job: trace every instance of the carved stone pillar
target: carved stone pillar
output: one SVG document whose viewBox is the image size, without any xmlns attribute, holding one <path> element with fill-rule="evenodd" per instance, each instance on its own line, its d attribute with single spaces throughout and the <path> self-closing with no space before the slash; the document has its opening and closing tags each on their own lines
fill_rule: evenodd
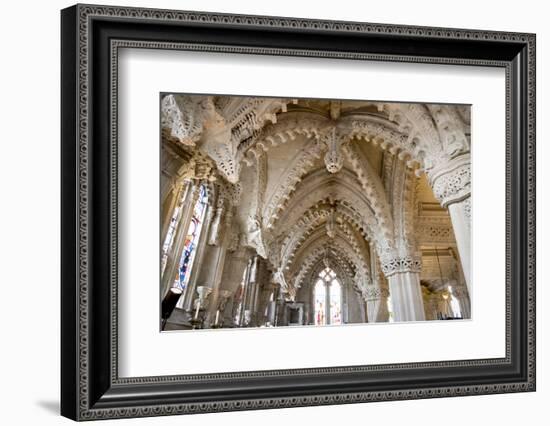
<svg viewBox="0 0 550 426">
<path fill-rule="evenodd" d="M 206 326 L 210 326 L 213 321 L 217 304 L 218 302 L 220 288 L 223 274 L 228 246 L 230 242 L 230 235 L 229 231 L 233 216 L 232 211 L 230 210 L 226 213 L 224 225 L 224 231 L 220 238 L 219 245 L 211 247 L 213 251 L 210 265 L 212 269 L 210 272 L 208 280 L 206 281 L 207 285 L 213 289 L 212 300 L 205 322 Z"/>
<path fill-rule="evenodd" d="M 448 208 L 457 244 L 460 259 L 464 275 L 468 289 L 471 295 L 471 198 L 471 178 L 470 155 L 471 154 L 467 153 L 453 159 L 442 165 L 437 167 L 429 173 L 429 179 L 436 197 L 440 202 L 442 206 Z"/>
<path fill-rule="evenodd" d="M 168 231 L 174 210 L 178 204 L 181 198 L 185 196 L 184 192 L 188 187 L 189 183 L 180 183 L 173 186 L 162 206 L 163 217 L 160 219 L 162 220 L 161 237 L 162 237 L 161 242 L 165 242 L 167 231 Z"/>
<path fill-rule="evenodd" d="M 181 217 L 177 226 L 174 242 L 168 255 L 167 262 L 162 275 L 162 283 L 163 295 L 172 285 L 176 278 L 176 273 L 178 269 L 181 256 L 189 224 L 192 218 L 194 206 L 198 199 L 200 193 L 198 184 L 193 184 L 188 192 L 184 201 L 185 209 Z"/>
<path fill-rule="evenodd" d="M 203 225 L 203 231 L 202 231 L 196 248 L 197 252 L 195 256 L 194 263 L 202 265 L 207 246 L 207 238 L 212 220 L 213 210 L 208 204 Z M 200 271 L 195 270 L 195 272 L 190 277 L 188 283 L 188 290 L 184 294 L 183 300 L 180 300 L 179 307 L 188 311 L 192 310 L 193 296 L 197 287 Z"/>
<path fill-rule="evenodd" d="M 405 321 L 421 321 L 425 320 L 425 316 L 420 278 L 421 260 L 413 256 L 404 256 L 406 257 L 388 259 L 382 262 L 382 269 L 388 280 L 390 293 L 392 301 L 394 319 L 396 322 Z"/>
<path fill-rule="evenodd" d="M 387 289 L 373 286 L 368 286 L 364 292 L 364 296 L 366 304 L 367 320 L 369 323 L 382 322 L 387 322 L 389 314 L 387 300 L 389 293 Z"/>
<path fill-rule="evenodd" d="M 226 263 L 224 267 L 224 279 L 221 286 L 222 289 L 230 291 L 233 295 L 239 295 L 240 289 L 248 262 L 251 256 L 250 250 L 239 246 L 235 251 L 231 252 L 226 258 Z M 238 304 L 241 299 L 235 300 L 232 297 L 233 300 L 225 310 L 224 322 L 227 324 L 234 322 L 234 313 L 236 314 L 236 307 L 234 303 Z M 242 298 L 245 295 L 241 295 Z"/>
</svg>

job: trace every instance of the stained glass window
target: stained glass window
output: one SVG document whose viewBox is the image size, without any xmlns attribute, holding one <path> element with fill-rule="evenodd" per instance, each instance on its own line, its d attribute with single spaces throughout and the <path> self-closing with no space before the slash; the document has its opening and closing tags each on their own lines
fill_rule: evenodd
<svg viewBox="0 0 550 426">
<path fill-rule="evenodd" d="M 206 190 L 204 186 L 199 187 L 199 196 L 193 208 L 193 214 L 188 227 L 180 260 L 173 287 L 177 287 L 183 290 L 186 287 L 189 280 L 198 243 L 202 228 L 208 199 Z"/>
<path fill-rule="evenodd" d="M 337 324 L 342 324 L 342 308 L 341 285 L 336 276 L 336 274 L 331 268 L 327 267 L 318 274 L 318 280 L 315 285 L 314 292 L 315 316 L 315 325 Z"/>
<path fill-rule="evenodd" d="M 320 278 L 315 285 L 315 325 L 325 325 L 325 305 L 326 301 L 325 284 Z"/>
<path fill-rule="evenodd" d="M 342 324 L 341 307 L 341 287 L 339 282 L 337 279 L 333 279 L 330 286 L 330 324 L 337 325 Z"/>
<path fill-rule="evenodd" d="M 165 239 L 163 243 L 162 249 L 161 266 L 161 274 L 163 274 L 165 269 L 168 257 L 168 254 L 173 244 L 175 233 L 176 227 L 180 219 L 180 213 L 182 209 L 182 204 L 186 194 L 186 191 L 183 191 L 177 204 L 174 209 L 168 228 Z"/>
</svg>

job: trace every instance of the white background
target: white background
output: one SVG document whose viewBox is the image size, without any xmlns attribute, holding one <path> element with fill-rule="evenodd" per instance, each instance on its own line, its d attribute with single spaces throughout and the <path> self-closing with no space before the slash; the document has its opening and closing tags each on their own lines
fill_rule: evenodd
<svg viewBox="0 0 550 426">
<path fill-rule="evenodd" d="M 2 203 L 0 227 L 0 285 L 0 321 L 3 336 L 0 369 L 2 408 L 0 415 L 3 424 L 68 424 L 68 420 L 58 417 L 59 391 L 59 81 L 59 9 L 71 4 L 63 1 L 11 3 L 3 6 L 2 49 L 0 152 L 0 187 Z M 317 424 L 339 424 L 343 421 L 350 422 L 419 425 L 443 424 L 454 425 L 475 424 L 488 419 L 492 424 L 511 425 L 527 423 L 544 424 L 550 392 L 550 370 L 547 365 L 550 318 L 547 312 L 549 273 L 544 268 L 549 256 L 549 229 L 543 218 L 548 217 L 550 204 L 547 188 L 550 184 L 550 172 L 543 162 L 550 152 L 547 142 L 550 135 L 544 120 L 550 113 L 547 77 L 550 73 L 550 33 L 546 21 L 547 14 L 541 1 L 505 2 L 462 1 L 443 5 L 440 1 L 401 1 L 366 3 L 342 0 L 335 2 L 301 2 L 280 0 L 272 3 L 239 0 L 153 1 L 111 2 L 106 0 L 102 3 L 241 13 L 277 15 L 377 22 L 537 32 L 538 156 L 538 270 L 538 391 L 533 393 L 306 408 L 148 419 L 118 420 L 121 424 L 165 424 L 212 425 L 220 423 L 247 425 L 308 422 L 314 419 Z"/>
<path fill-rule="evenodd" d="M 121 196 L 119 207 L 119 374 L 124 377 L 298 368 L 505 357 L 505 232 L 505 181 L 494 176 L 505 177 L 505 82 L 503 69 L 441 65 L 384 63 L 303 58 L 231 55 L 212 53 L 139 50 L 123 50 L 119 56 L 119 189 Z M 370 99 L 415 102 L 421 101 L 472 104 L 473 216 L 472 264 L 473 300 L 472 321 L 365 324 L 342 327 L 307 327 L 158 333 L 158 274 L 158 209 L 159 189 L 158 105 L 159 93 L 168 91 L 294 97 L 310 97 Z M 158 362 L 168 354 L 189 353 L 190 349 L 201 354 L 199 362 Z M 222 356 L 216 347 L 241 349 L 224 351 Z M 491 173 L 485 173 L 487 163 L 492 165 Z"/>
</svg>

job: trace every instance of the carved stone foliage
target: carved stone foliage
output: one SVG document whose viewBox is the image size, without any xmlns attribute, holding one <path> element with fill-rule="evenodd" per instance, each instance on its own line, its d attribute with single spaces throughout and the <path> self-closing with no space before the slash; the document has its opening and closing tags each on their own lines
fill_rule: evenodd
<svg viewBox="0 0 550 426">
<path fill-rule="evenodd" d="M 203 129 L 203 122 L 208 114 L 209 99 L 204 97 L 177 95 L 166 95 L 161 102 L 161 126 L 168 136 L 174 138 L 184 145 L 194 146 L 201 136 Z"/>
<path fill-rule="evenodd" d="M 389 256 L 385 258 L 381 258 L 381 267 L 383 272 L 386 277 L 388 277 L 396 273 L 409 272 L 420 272 L 422 268 L 422 260 L 421 256 L 417 255 L 409 255 L 402 257 L 395 257 Z"/>
<path fill-rule="evenodd" d="M 383 288 L 376 286 L 371 285 L 366 287 L 365 287 L 362 293 L 362 295 L 365 301 L 376 300 L 382 299 L 383 298 L 387 298 L 389 295 L 389 290 L 385 288 Z"/>
<path fill-rule="evenodd" d="M 200 152 L 199 151 L 195 151 L 190 159 L 181 166 L 177 172 L 177 180 L 182 181 L 194 180 L 197 181 L 216 181 L 217 177 L 217 173 L 216 168 L 212 160 Z"/>
<path fill-rule="evenodd" d="M 471 188 L 471 178 L 470 155 L 466 154 L 452 160 L 436 169 L 429 175 L 429 179 L 436 197 L 441 203 L 445 207 L 454 202 L 460 201 L 470 196 Z"/>
<path fill-rule="evenodd" d="M 264 258 L 267 258 L 267 252 L 266 247 L 264 242 L 263 233 L 260 221 L 257 215 L 250 215 L 247 220 L 246 227 L 246 245 L 255 249 L 258 254 L 259 255 Z"/>
<path fill-rule="evenodd" d="M 286 109 L 286 101 L 282 99 L 225 97 L 221 99 L 208 96 L 174 95 L 166 95 L 162 102 L 161 123 L 164 132 L 184 145 L 197 146 L 214 160 L 220 173 L 230 182 L 234 183 L 238 182 L 242 158 L 238 149 L 240 143 L 257 135 L 266 121 L 276 122 L 276 112 Z"/>
<path fill-rule="evenodd" d="M 335 126 L 324 135 L 323 140 L 327 148 L 324 158 L 324 160 L 328 173 L 335 173 L 339 172 L 342 168 L 344 163 L 344 159 L 341 150 L 342 138 L 338 136 L 336 130 Z"/>
<path fill-rule="evenodd" d="M 434 104 L 427 106 L 436 124 L 444 152 L 449 158 L 453 158 L 460 154 L 470 152 L 469 129 L 456 107 L 447 105 Z"/>
</svg>

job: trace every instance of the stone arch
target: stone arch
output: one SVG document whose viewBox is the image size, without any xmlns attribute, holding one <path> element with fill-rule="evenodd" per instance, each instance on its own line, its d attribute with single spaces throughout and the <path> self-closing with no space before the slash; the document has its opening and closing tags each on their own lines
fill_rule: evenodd
<svg viewBox="0 0 550 426">
<path fill-rule="evenodd" d="M 393 250 L 393 229 L 391 216 L 387 216 L 389 211 L 386 198 L 372 203 L 372 196 L 376 192 L 371 192 L 370 199 L 353 172 L 345 168 L 335 175 L 328 175 L 322 171 L 317 171 L 310 174 L 305 178 L 284 207 L 279 210 L 284 213 L 280 214 L 270 213 L 273 224 L 271 229 L 274 236 L 278 236 L 278 231 L 284 224 L 295 223 L 313 206 L 326 202 L 344 205 L 352 218 L 352 223 L 360 224 L 360 227 L 369 240 L 373 241 L 380 256 L 385 255 Z M 384 220 L 380 221 L 381 214 L 386 215 Z M 377 207 L 379 214 L 374 209 L 373 204 Z"/>
<path fill-rule="evenodd" d="M 368 261 L 352 242 L 350 242 L 348 233 L 346 233 L 345 227 L 339 227 L 333 239 L 327 236 L 324 229 L 318 228 L 300 247 L 292 261 L 286 267 L 287 273 L 291 278 L 291 282 L 296 282 L 296 278 L 303 274 L 303 263 L 308 257 L 310 253 L 316 252 L 320 249 L 325 250 L 329 247 L 334 251 L 335 255 L 341 256 L 347 260 L 349 264 L 353 265 L 355 277 L 359 274 L 366 282 L 366 286 L 370 277 L 370 270 L 368 265 Z"/>
<path fill-rule="evenodd" d="M 387 189 L 390 202 L 392 209 L 392 214 L 394 221 L 394 238 L 398 255 L 404 255 L 414 253 L 416 249 L 416 239 L 414 233 L 415 186 L 416 182 L 416 177 L 412 170 L 406 167 L 403 161 L 392 155 L 389 161 L 392 165 L 385 170 L 386 175 L 385 178 L 388 183 Z"/>
</svg>

